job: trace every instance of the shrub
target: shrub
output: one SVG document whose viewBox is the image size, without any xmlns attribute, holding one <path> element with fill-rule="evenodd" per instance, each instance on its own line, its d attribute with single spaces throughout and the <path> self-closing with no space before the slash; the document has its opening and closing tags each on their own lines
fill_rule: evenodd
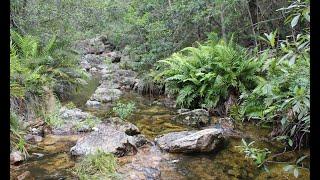
<svg viewBox="0 0 320 180">
<path fill-rule="evenodd" d="M 118 102 L 115 107 L 112 108 L 113 112 L 123 120 L 125 120 L 127 117 L 131 115 L 135 108 L 135 104 L 132 102 L 125 104 Z"/>
<path fill-rule="evenodd" d="M 271 153 L 268 149 L 264 148 L 265 149 L 260 149 L 252 147 L 252 146 L 254 143 L 254 141 L 253 141 L 248 144 L 243 138 L 242 140 L 242 144 L 241 146 L 237 146 L 235 147 L 240 148 L 240 151 L 244 153 L 246 157 L 253 159 L 253 160 L 258 167 L 261 167 L 265 162 L 267 158 L 267 155 Z"/>
<path fill-rule="evenodd" d="M 275 33 L 270 33 L 272 36 L 265 34 L 265 41 L 269 41 L 271 48 L 264 51 L 265 56 L 263 65 L 261 71 L 265 76 L 258 79 L 258 86 L 252 91 L 243 93 L 240 97 L 243 101 L 241 105 L 241 113 L 249 119 L 252 118 L 260 120 L 263 123 L 273 123 L 274 127 L 274 135 L 280 140 L 286 140 L 289 146 L 296 147 L 300 147 L 308 142 L 308 138 L 310 131 L 310 43 L 310 30 L 308 24 L 302 33 L 289 37 L 285 40 L 281 40 L 275 41 Z M 302 23 L 309 22 L 309 8 L 308 1 L 293 1 L 289 7 L 284 9 L 289 11 L 289 15 L 286 21 L 291 23 L 291 27 L 294 29 L 298 22 Z"/>
</svg>

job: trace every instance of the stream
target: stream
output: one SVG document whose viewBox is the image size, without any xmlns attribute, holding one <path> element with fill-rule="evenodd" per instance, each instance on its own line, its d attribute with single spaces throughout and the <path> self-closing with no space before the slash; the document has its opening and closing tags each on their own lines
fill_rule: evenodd
<svg viewBox="0 0 320 180">
<path fill-rule="evenodd" d="M 151 143 L 138 148 L 137 154 L 133 155 L 129 155 L 117 158 L 118 163 L 117 172 L 120 174 L 127 174 L 121 179 L 154 179 L 155 176 L 149 176 L 145 174 L 152 174 L 159 173 L 160 179 L 167 180 L 184 180 L 239 179 L 296 179 L 291 172 L 285 172 L 282 168 L 290 163 L 294 165 L 297 159 L 304 155 L 309 155 L 309 149 L 305 149 L 300 151 L 288 151 L 284 153 L 284 145 L 275 141 L 270 141 L 269 135 L 272 129 L 258 126 L 253 123 L 244 122 L 237 124 L 235 130 L 242 132 L 245 136 L 246 142 L 255 141 L 254 147 L 263 149 L 266 148 L 270 150 L 272 155 L 280 154 L 272 159 L 273 163 L 267 163 L 267 170 L 262 167 L 258 168 L 251 159 L 245 157 L 236 146 L 242 145 L 241 137 L 229 137 L 225 142 L 221 148 L 214 152 L 208 153 L 191 153 L 187 154 L 177 153 L 168 153 L 161 150 L 154 142 L 155 137 L 163 134 L 195 129 L 184 125 L 177 124 L 170 119 L 177 114 L 177 109 L 169 107 L 166 97 L 160 96 L 152 97 L 148 95 L 142 95 L 130 90 L 124 90 L 113 81 L 119 79 L 125 83 L 130 82 L 136 83 L 132 75 L 136 72 L 122 71 L 115 63 L 110 66 L 105 64 L 101 64 L 103 55 L 85 54 L 82 62 L 86 69 L 94 70 L 93 64 L 97 61 L 100 63 L 94 65 L 104 74 L 104 86 L 100 92 L 106 92 L 111 87 L 122 93 L 119 100 L 110 102 L 106 105 L 102 103 L 99 108 L 90 108 L 85 105 L 88 100 L 91 96 L 101 84 L 100 78 L 93 78 L 84 86 L 62 103 L 64 105 L 72 101 L 76 106 L 84 112 L 88 112 L 95 116 L 100 118 L 102 121 L 114 116 L 111 109 L 115 102 L 134 102 L 136 107 L 133 113 L 128 119 L 128 121 L 138 127 L 140 131 Z M 79 138 L 86 135 L 86 133 L 79 133 L 74 135 L 60 135 L 46 134 L 42 141 L 31 147 L 28 147 L 28 151 L 31 156 L 26 160 L 18 164 L 10 166 L 10 179 L 14 179 L 23 173 L 29 171 L 31 175 L 27 178 L 34 179 L 77 179 L 71 170 L 80 159 L 70 155 L 70 148 L 74 146 Z M 299 175 L 298 179 L 309 179 L 309 172 L 306 168 L 299 169 Z M 220 117 L 210 117 L 212 126 Z M 117 70 L 118 74 L 114 74 Z"/>
<path fill-rule="evenodd" d="M 241 138 L 230 138 L 229 141 L 222 150 L 214 153 L 202 154 L 172 154 L 163 152 L 156 146 L 146 147 L 141 149 L 142 156 L 127 156 L 118 158 L 119 170 L 123 166 L 130 164 L 132 166 L 138 165 L 142 162 L 145 163 L 154 158 L 160 161 L 157 165 L 159 165 L 161 170 L 161 179 L 289 179 L 294 178 L 292 174 L 283 171 L 282 169 L 285 164 L 270 164 L 268 167 L 270 173 L 256 167 L 250 159 L 244 157 L 235 146 L 241 145 Z M 75 144 L 77 139 L 83 135 L 79 135 L 60 136 L 54 135 L 47 135 L 42 142 L 37 145 L 37 147 L 30 150 L 28 154 L 37 153 L 41 153 L 44 157 L 33 157 L 29 159 L 13 169 L 13 174 L 20 174 L 29 170 L 35 179 L 76 179 L 69 170 L 77 163 L 77 159 L 71 156 L 69 152 L 70 148 Z M 175 109 L 171 109 L 161 105 L 157 105 L 157 98 L 152 98 L 131 92 L 126 92 L 120 99 L 122 102 L 131 101 L 135 102 L 137 110 L 134 112 L 129 121 L 137 126 L 144 135 L 151 141 L 158 135 L 170 132 L 188 130 L 190 128 L 170 122 L 170 118 L 176 113 Z M 278 145 L 263 141 L 259 141 L 259 138 L 267 136 L 270 130 L 258 127 L 252 124 L 248 124 L 242 127 L 242 131 L 251 135 L 250 141 L 255 140 L 258 147 L 265 147 L 275 153 L 281 152 L 284 149 Z M 89 109 L 82 106 L 83 110 L 88 111 L 101 118 L 106 118 L 110 113 L 110 107 L 95 109 Z M 301 152 L 296 153 L 287 153 L 287 157 L 283 157 L 286 161 L 298 157 Z M 309 172 L 302 169 L 300 173 L 299 179 L 309 179 Z M 77 98 L 86 96 L 79 94 Z M 309 152 L 305 150 L 303 153 Z M 83 103 L 79 100 L 78 103 Z"/>
</svg>

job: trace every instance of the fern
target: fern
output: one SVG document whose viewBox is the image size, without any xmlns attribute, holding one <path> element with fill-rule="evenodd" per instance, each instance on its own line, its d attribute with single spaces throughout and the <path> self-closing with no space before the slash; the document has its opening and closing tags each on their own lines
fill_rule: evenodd
<svg viewBox="0 0 320 180">
<path fill-rule="evenodd" d="M 256 83 L 257 75 L 256 73 L 261 65 L 261 63 L 256 62 L 252 59 L 247 58 L 246 51 L 234 45 L 230 40 L 229 44 L 222 41 L 215 42 L 211 41 L 203 45 L 199 44 L 199 47 L 189 47 L 185 48 L 179 52 L 164 60 L 158 61 L 158 66 L 159 72 L 156 79 L 165 79 L 167 91 L 177 95 L 177 105 L 188 108 L 192 106 L 197 107 L 210 107 L 214 108 L 220 102 L 227 98 L 229 94 L 229 89 L 239 89 L 241 85 L 241 90 L 250 89 Z"/>
</svg>

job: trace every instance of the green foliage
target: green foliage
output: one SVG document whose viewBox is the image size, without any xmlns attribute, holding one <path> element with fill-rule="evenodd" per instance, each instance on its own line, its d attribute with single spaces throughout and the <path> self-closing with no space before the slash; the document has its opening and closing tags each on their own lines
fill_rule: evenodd
<svg viewBox="0 0 320 180">
<path fill-rule="evenodd" d="M 65 90 L 69 89 L 70 91 L 74 86 L 85 83 L 83 79 L 87 77 L 87 74 L 78 67 L 75 54 L 68 50 L 66 42 L 58 42 L 56 36 L 52 37 L 45 46 L 41 46 L 38 38 L 30 35 L 23 36 L 12 30 L 11 29 L 10 66 L 10 83 L 14 90 L 12 95 L 21 97 L 26 91 L 40 95 L 43 93 L 42 86 L 48 86 L 52 88 L 63 86 Z"/>
<path fill-rule="evenodd" d="M 76 105 L 71 101 L 72 102 L 68 102 L 65 106 L 66 107 L 69 109 L 70 109 L 76 108 Z"/>
<path fill-rule="evenodd" d="M 243 138 L 242 140 L 242 144 L 241 146 L 237 146 L 235 147 L 240 148 L 240 151 L 244 153 L 246 157 L 253 159 L 253 160 L 258 167 L 261 167 L 265 162 L 267 158 L 267 155 L 271 153 L 268 149 L 264 148 L 265 149 L 260 149 L 252 147 L 252 146 L 254 143 L 254 141 L 253 141 L 248 144 L 247 143 Z"/>
<path fill-rule="evenodd" d="M 84 128 L 87 127 L 90 129 L 91 129 L 95 126 L 101 122 L 101 120 L 99 118 L 95 117 L 89 117 L 87 118 L 83 121 L 78 122 L 75 126 L 76 129 L 79 130 Z"/>
<path fill-rule="evenodd" d="M 24 138 L 25 133 L 21 127 L 19 120 L 19 116 L 14 113 L 15 112 L 10 112 L 10 150 L 16 149 L 17 150 L 21 152 L 27 157 L 28 153 L 26 147 L 27 144 Z"/>
<path fill-rule="evenodd" d="M 299 169 L 305 168 L 304 167 L 300 165 L 302 161 L 308 157 L 308 155 L 304 155 L 306 156 L 303 156 L 298 159 L 297 160 L 294 165 L 287 165 L 283 167 L 283 169 L 284 171 L 293 173 L 293 174 L 295 177 L 296 178 L 300 177 L 299 176 Z"/>
<path fill-rule="evenodd" d="M 117 106 L 114 106 L 112 110 L 113 110 L 113 112 L 123 120 L 124 120 L 132 114 L 132 113 L 135 109 L 135 104 L 132 102 L 130 102 L 126 104 L 124 104 L 120 102 L 119 102 L 115 105 Z"/>
<path fill-rule="evenodd" d="M 63 123 L 63 119 L 61 119 L 60 115 L 60 111 L 61 105 L 59 101 L 57 100 L 55 104 L 55 110 L 54 108 L 53 112 L 44 112 L 43 110 L 43 115 L 45 123 L 49 125 L 49 126 L 56 127 L 60 127 Z"/>
<path fill-rule="evenodd" d="M 170 57 L 164 60 L 159 60 L 159 73 L 156 79 L 162 79 L 166 86 L 166 89 L 169 93 L 177 95 L 177 103 L 179 106 L 188 108 L 191 107 L 200 107 L 213 108 L 218 105 L 218 102 L 223 102 L 228 96 L 231 91 L 244 91 L 254 87 L 257 76 L 257 71 L 261 64 L 261 63 L 250 58 L 246 50 L 236 45 L 231 41 L 227 43 L 221 40 L 219 41 L 210 41 L 204 45 L 200 45 L 196 48 L 192 47 L 185 48 L 180 53 L 175 53 Z"/>
<path fill-rule="evenodd" d="M 260 55 L 264 62 L 260 73 L 266 76 L 259 78 L 258 86 L 253 91 L 244 93 L 240 96 L 243 101 L 241 107 L 241 113 L 247 117 L 261 120 L 261 122 L 272 122 L 281 126 L 281 131 L 277 135 L 277 139 L 286 140 L 289 146 L 301 146 L 301 142 L 307 142 L 305 140 L 310 132 L 310 61 L 310 30 L 308 26 L 306 26 L 303 32 L 289 37 L 285 40 L 279 40 L 278 45 L 271 46 L 271 49 L 266 49 L 262 55 Z M 295 10 L 290 13 L 303 12 L 309 8 L 304 2 L 303 6 L 293 5 L 300 2 L 296 1 L 291 5 Z"/>
<path fill-rule="evenodd" d="M 80 180 L 95 179 L 114 179 L 119 177 L 116 173 L 116 169 L 117 165 L 116 160 L 113 154 L 107 153 L 102 152 L 104 151 L 98 150 L 96 153 L 86 156 L 78 163 L 76 165 L 73 171 L 75 175 L 77 175 L 78 176 Z"/>
</svg>

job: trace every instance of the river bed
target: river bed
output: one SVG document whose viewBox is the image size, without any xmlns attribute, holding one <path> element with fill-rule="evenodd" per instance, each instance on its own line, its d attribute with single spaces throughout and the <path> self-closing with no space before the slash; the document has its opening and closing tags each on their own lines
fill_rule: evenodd
<svg viewBox="0 0 320 180">
<path fill-rule="evenodd" d="M 129 163 L 133 166 L 135 162 L 148 161 L 148 158 L 161 157 L 160 163 L 161 175 L 161 179 L 182 179 L 190 180 L 193 179 L 290 179 L 295 179 L 292 173 L 284 172 L 283 167 L 288 163 L 267 163 L 269 173 L 262 168 L 258 168 L 251 159 L 245 158 L 244 154 L 240 153 L 238 148 L 234 147 L 241 145 L 241 138 L 230 138 L 222 149 L 214 153 L 202 154 L 172 154 L 163 152 L 154 144 L 141 150 L 141 153 L 146 153 L 138 159 L 141 156 L 131 156 L 118 158 L 119 169 Z M 12 166 L 10 175 L 12 179 L 25 171 L 29 171 L 34 179 L 76 179 L 71 171 L 78 159 L 70 156 L 69 150 L 83 134 L 68 136 L 61 136 L 47 135 L 42 142 L 35 147 L 30 149 L 28 153 L 42 153 L 42 157 L 33 156 L 18 166 Z M 133 92 L 125 92 L 119 101 L 126 102 L 134 102 L 137 108 L 129 119 L 130 122 L 136 125 L 145 136 L 151 141 L 157 136 L 166 133 L 176 131 L 190 130 L 192 128 L 173 123 L 170 119 L 176 114 L 176 109 L 166 107 L 160 103 L 164 97 L 159 97 L 155 98 L 148 96 L 143 96 Z M 237 128 L 250 136 L 246 141 L 256 141 L 255 145 L 259 148 L 268 148 L 274 154 L 282 152 L 284 148 L 281 144 L 273 142 L 264 141 L 271 130 L 259 127 L 251 123 L 247 123 Z M 72 98 L 83 98 L 73 102 L 84 111 L 88 111 L 102 119 L 112 116 L 111 106 L 104 106 L 99 109 L 91 109 L 84 107 L 83 103 L 87 97 L 79 95 Z M 309 150 L 307 149 L 302 151 L 285 153 L 277 158 L 289 162 L 293 162 L 303 155 L 309 154 Z M 300 169 L 300 174 L 298 179 L 309 179 L 309 171 L 305 169 Z M 212 117 L 213 120 L 217 117 Z"/>
</svg>

